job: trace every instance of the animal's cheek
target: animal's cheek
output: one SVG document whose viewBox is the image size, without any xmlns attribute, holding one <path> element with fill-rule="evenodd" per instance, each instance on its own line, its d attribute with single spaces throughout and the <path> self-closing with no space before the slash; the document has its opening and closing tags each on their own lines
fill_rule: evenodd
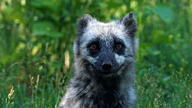
<svg viewBox="0 0 192 108">
<path fill-rule="evenodd" d="M 115 54 L 115 58 L 118 64 L 121 65 L 125 62 L 125 57 L 121 55 Z"/>
<path fill-rule="evenodd" d="M 127 62 L 130 63 L 134 63 L 135 62 L 135 58 L 132 56 L 128 56 L 126 59 Z"/>
<path fill-rule="evenodd" d="M 80 47 L 80 53 L 81 57 L 86 59 L 89 54 L 89 53 L 86 47 Z"/>
<path fill-rule="evenodd" d="M 95 64 L 97 62 L 97 58 L 98 57 L 94 58 L 90 56 L 86 56 L 85 60 L 86 58 L 91 64 Z"/>
</svg>

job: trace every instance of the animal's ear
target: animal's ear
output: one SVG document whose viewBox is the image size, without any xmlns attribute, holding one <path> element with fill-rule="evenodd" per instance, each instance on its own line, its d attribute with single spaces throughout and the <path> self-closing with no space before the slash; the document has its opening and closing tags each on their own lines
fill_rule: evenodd
<svg viewBox="0 0 192 108">
<path fill-rule="evenodd" d="M 84 32 L 85 28 L 89 25 L 87 24 L 94 19 L 91 15 L 87 14 L 86 14 L 78 20 L 78 32 L 80 35 Z"/>
<path fill-rule="evenodd" d="M 125 28 L 129 34 L 129 35 L 134 36 L 135 32 L 137 31 L 137 27 L 135 19 L 133 13 L 129 13 L 120 20 L 121 24 L 122 24 L 126 27 Z"/>
</svg>

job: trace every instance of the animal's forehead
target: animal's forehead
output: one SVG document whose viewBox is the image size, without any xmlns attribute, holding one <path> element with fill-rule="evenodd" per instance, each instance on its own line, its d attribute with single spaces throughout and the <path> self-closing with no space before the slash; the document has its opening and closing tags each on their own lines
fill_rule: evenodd
<svg viewBox="0 0 192 108">
<path fill-rule="evenodd" d="M 107 23 L 97 22 L 98 23 L 89 24 L 88 28 L 87 26 L 86 34 L 97 36 L 103 36 L 101 37 L 115 35 L 117 36 L 120 36 L 125 35 L 124 30 L 123 32 L 123 28 L 122 26 L 112 22 L 111 23 Z"/>
<path fill-rule="evenodd" d="M 81 38 L 82 46 L 86 46 L 88 42 L 89 43 L 92 39 L 93 40 L 97 38 L 104 40 L 105 40 L 105 42 L 113 40 L 114 38 L 115 37 L 119 39 L 120 39 L 126 43 L 126 46 L 129 46 L 129 36 L 127 36 L 126 32 L 124 30 L 123 26 L 116 24 L 112 22 L 113 23 L 103 23 L 89 24 Z"/>
<path fill-rule="evenodd" d="M 110 23 L 106 23 L 99 22 L 95 23 L 90 23 L 83 34 L 83 36 L 81 38 L 81 42 L 83 43 L 82 45 L 84 46 L 92 40 L 96 38 L 98 38 L 106 41 L 106 43 L 108 39 L 110 41 L 114 38 L 112 37 L 116 37 L 120 39 L 125 41 L 127 36 L 124 36 L 127 34 L 123 31 L 123 27 L 119 25 L 112 22 Z"/>
</svg>

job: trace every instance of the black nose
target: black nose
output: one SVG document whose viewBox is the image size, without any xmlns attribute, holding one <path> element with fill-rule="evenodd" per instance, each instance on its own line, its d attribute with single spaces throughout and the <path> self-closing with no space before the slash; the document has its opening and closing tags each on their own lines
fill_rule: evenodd
<svg viewBox="0 0 192 108">
<path fill-rule="evenodd" d="M 104 62 L 102 65 L 102 70 L 106 71 L 110 71 L 112 67 L 112 63 L 110 62 Z"/>
</svg>

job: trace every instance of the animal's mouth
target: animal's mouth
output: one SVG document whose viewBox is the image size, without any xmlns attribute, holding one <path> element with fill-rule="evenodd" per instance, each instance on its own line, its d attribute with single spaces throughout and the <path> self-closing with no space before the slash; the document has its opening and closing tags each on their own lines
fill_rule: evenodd
<svg viewBox="0 0 192 108">
<path fill-rule="evenodd" d="M 112 68 L 114 69 L 107 70 L 103 70 L 95 64 L 93 64 L 87 60 L 85 60 L 84 63 L 85 67 L 87 68 L 88 72 L 91 76 L 92 75 L 96 76 L 94 75 L 99 76 L 114 76 L 118 75 L 119 71 L 122 71 L 123 67 L 124 69 L 125 64 L 118 65 L 115 67 Z"/>
<path fill-rule="evenodd" d="M 116 68 L 109 70 L 101 70 L 96 68 L 96 66 L 94 66 L 93 64 L 91 65 L 95 73 L 95 74 L 103 76 L 112 76 L 117 75 L 118 72 L 122 69 L 124 65 L 123 64 L 119 66 L 116 67 Z"/>
</svg>

